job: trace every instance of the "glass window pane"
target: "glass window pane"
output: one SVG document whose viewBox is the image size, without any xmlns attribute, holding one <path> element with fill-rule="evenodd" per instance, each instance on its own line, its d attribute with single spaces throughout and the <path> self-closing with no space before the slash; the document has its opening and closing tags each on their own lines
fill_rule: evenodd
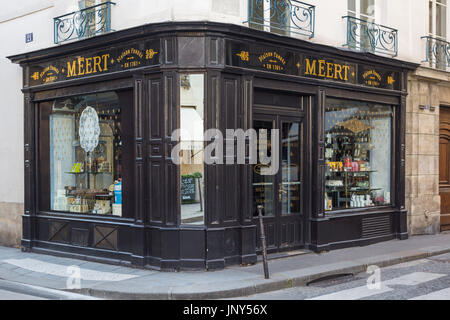
<svg viewBox="0 0 450 320">
<path fill-rule="evenodd" d="M 362 18 L 373 17 L 374 17 L 375 13 L 375 11 L 374 0 L 360 0 L 361 8 L 361 12 Z"/>
<path fill-rule="evenodd" d="M 348 11 L 353 12 L 353 13 L 356 12 L 356 0 L 348 0 Z"/>
<path fill-rule="evenodd" d="M 261 174 L 261 168 L 265 166 L 259 163 L 253 166 L 253 215 L 258 217 L 258 212 L 257 207 L 261 205 L 263 208 L 262 212 L 264 216 L 269 217 L 275 216 L 275 175 L 267 175 Z M 258 147 L 260 144 L 260 139 L 262 139 L 262 133 L 266 134 L 265 138 L 267 143 L 267 157 L 271 158 L 272 155 L 271 150 L 270 138 L 274 125 L 273 121 L 267 120 L 254 120 L 254 129 L 256 130 L 258 137 Z"/>
<path fill-rule="evenodd" d="M 325 207 L 327 211 L 342 209 L 378 206 L 391 205 L 390 183 L 391 171 L 391 143 L 392 121 L 392 107 L 388 106 L 348 100 L 328 99 L 326 109 L 326 159 L 327 163 Z"/>
<path fill-rule="evenodd" d="M 181 150 L 180 154 L 182 161 L 180 170 L 181 174 L 180 180 L 181 220 L 181 224 L 193 224 L 200 225 L 204 224 L 204 152 L 204 84 L 204 75 L 200 74 L 180 74 L 180 123 L 181 135 L 180 140 Z"/>
<path fill-rule="evenodd" d="M 433 1 L 430 1 L 429 4 L 429 32 L 432 36 L 433 34 L 433 24 L 434 20 L 433 11 Z"/>
<path fill-rule="evenodd" d="M 300 192 L 301 188 L 300 171 L 300 158 L 301 154 L 300 145 L 300 124 L 297 122 L 282 122 L 282 156 L 282 174 L 280 190 L 279 189 L 280 194 L 282 215 L 300 213 Z"/>
<path fill-rule="evenodd" d="M 49 163 L 43 163 L 41 167 L 41 209 L 46 210 L 88 214 L 101 214 L 122 216 L 122 115 L 118 97 L 115 92 L 81 96 L 54 100 L 52 103 L 42 104 L 40 111 L 41 122 L 40 133 L 42 159 L 47 159 Z M 45 194 L 45 189 L 49 190 L 49 194 Z M 49 154 L 47 157 L 45 149 Z"/>
<path fill-rule="evenodd" d="M 436 7 L 436 35 L 439 37 L 446 38 L 447 22 L 446 6 L 438 5 Z"/>
<path fill-rule="evenodd" d="M 248 3 L 249 21 L 250 19 L 249 25 L 250 27 L 255 29 L 262 30 L 264 29 L 264 1 L 253 0 L 249 0 Z"/>
</svg>

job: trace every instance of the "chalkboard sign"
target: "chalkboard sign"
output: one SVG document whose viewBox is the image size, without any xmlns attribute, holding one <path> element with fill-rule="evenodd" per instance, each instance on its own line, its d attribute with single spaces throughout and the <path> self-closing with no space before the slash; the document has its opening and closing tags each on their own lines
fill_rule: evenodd
<svg viewBox="0 0 450 320">
<path fill-rule="evenodd" d="M 195 199 L 195 178 L 191 176 L 187 176 L 189 177 L 182 177 L 181 184 L 181 199 L 183 203 L 191 203 L 196 200 Z"/>
</svg>

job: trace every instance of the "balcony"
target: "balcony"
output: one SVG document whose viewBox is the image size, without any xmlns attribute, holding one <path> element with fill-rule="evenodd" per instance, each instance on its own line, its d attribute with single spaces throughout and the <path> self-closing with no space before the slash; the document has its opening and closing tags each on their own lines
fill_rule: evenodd
<svg viewBox="0 0 450 320">
<path fill-rule="evenodd" d="M 347 20 L 347 42 L 343 46 L 360 51 L 386 55 L 394 57 L 398 55 L 398 30 L 384 26 L 368 21 L 349 16 L 345 16 L 342 18 Z"/>
<path fill-rule="evenodd" d="M 310 38 L 314 37 L 315 17 L 315 6 L 298 1 L 292 0 L 249 0 L 248 15 L 248 20 L 243 22 L 249 24 L 249 27 L 260 30 L 268 31 L 282 35 L 289 36 L 292 34 L 297 34 L 307 36 Z"/>
<path fill-rule="evenodd" d="M 104 3 L 90 7 L 54 18 L 54 43 L 58 44 L 66 41 L 86 38 L 101 34 L 106 33 L 111 31 L 111 6 L 116 4 L 112 2 L 104 2 Z"/>
<path fill-rule="evenodd" d="M 446 71 L 446 70 L 450 71 L 450 42 L 446 42 L 446 41 L 428 36 L 425 36 L 421 38 L 426 40 L 426 60 L 424 61 L 429 63 L 430 67 Z"/>
</svg>

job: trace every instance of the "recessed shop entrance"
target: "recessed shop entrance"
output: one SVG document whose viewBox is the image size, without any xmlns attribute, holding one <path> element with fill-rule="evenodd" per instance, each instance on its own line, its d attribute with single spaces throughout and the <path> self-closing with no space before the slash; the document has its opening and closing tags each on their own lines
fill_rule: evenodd
<svg viewBox="0 0 450 320">
<path fill-rule="evenodd" d="M 253 166 L 252 178 L 253 200 L 253 215 L 257 226 L 258 213 L 257 206 L 262 205 L 266 240 L 269 252 L 276 252 L 296 249 L 304 246 L 304 212 L 303 208 L 304 200 L 303 194 L 304 160 L 305 143 L 304 134 L 304 119 L 302 109 L 304 97 L 295 97 L 299 104 L 295 109 L 290 110 L 286 107 L 258 105 L 254 107 L 253 126 L 258 136 L 258 156 L 263 153 L 260 142 L 265 140 L 264 131 L 267 137 L 267 148 L 266 155 L 270 160 L 270 165 L 261 163 L 259 156 L 258 164 Z M 257 234 L 257 246 L 260 247 L 260 230 Z M 274 130 L 278 133 L 273 135 Z"/>
</svg>

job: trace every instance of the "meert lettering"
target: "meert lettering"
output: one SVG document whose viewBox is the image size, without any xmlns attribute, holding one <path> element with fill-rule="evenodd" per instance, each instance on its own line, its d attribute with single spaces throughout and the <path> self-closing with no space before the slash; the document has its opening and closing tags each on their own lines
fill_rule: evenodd
<svg viewBox="0 0 450 320">
<path fill-rule="evenodd" d="M 336 80 L 339 79 L 343 81 L 348 81 L 348 75 L 350 67 L 346 65 L 342 65 L 335 63 L 328 62 L 325 60 L 311 60 L 306 57 L 306 66 L 305 75 L 310 75 L 323 78 L 334 79 Z"/>
<path fill-rule="evenodd" d="M 111 54 L 104 54 L 104 55 L 86 58 L 84 57 L 78 57 L 77 59 L 67 62 L 67 78 L 75 77 L 79 76 L 92 74 L 94 73 L 108 71 L 108 60 Z"/>
</svg>

